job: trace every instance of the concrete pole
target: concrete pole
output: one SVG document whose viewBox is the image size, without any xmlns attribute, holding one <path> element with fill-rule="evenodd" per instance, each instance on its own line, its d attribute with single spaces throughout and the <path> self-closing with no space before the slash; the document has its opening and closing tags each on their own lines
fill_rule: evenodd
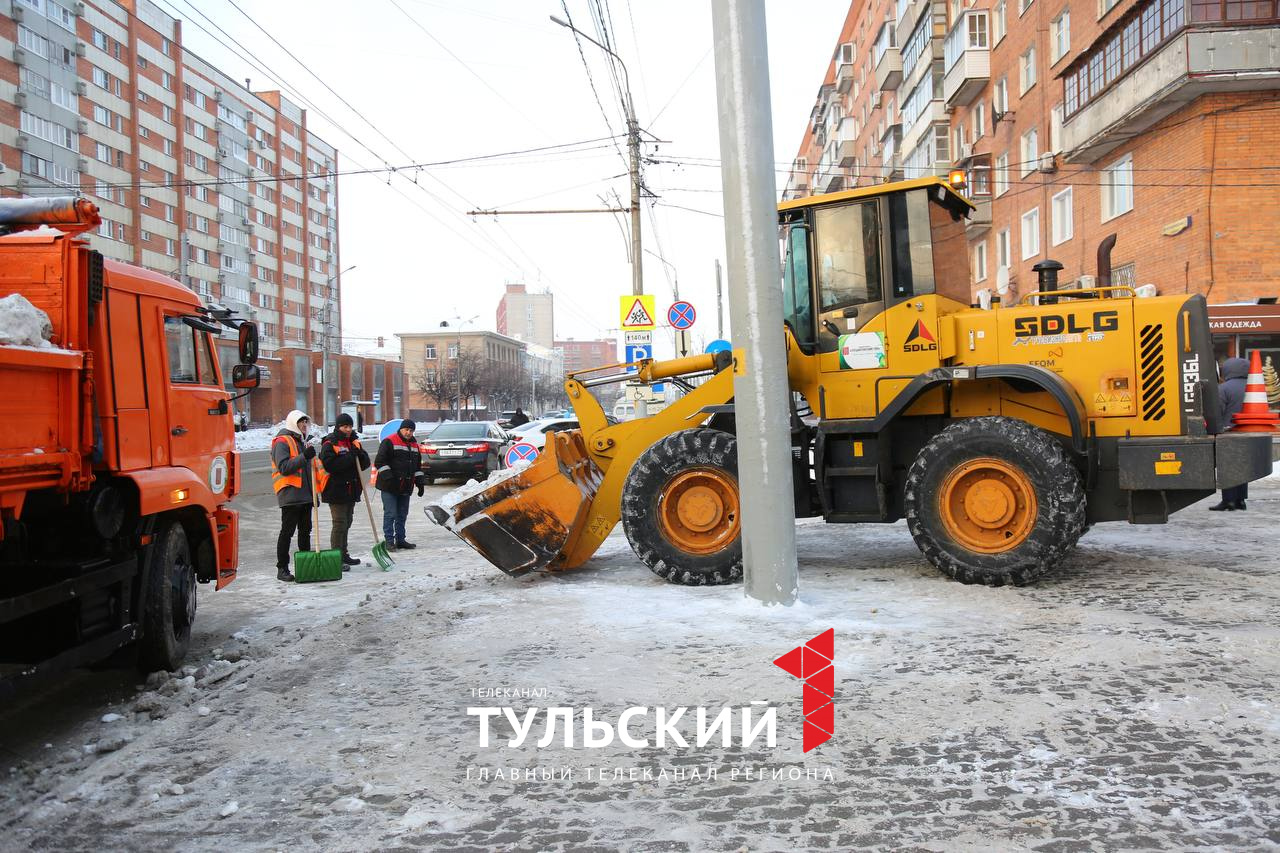
<svg viewBox="0 0 1280 853">
<path fill-rule="evenodd" d="M 789 392 L 783 334 L 782 300 L 776 218 L 776 193 L 764 0 L 713 0 L 712 6 L 731 320 L 737 344 L 745 353 L 735 380 L 735 395 L 739 483 L 742 496 L 742 531 L 746 595 L 767 604 L 793 604 L 798 592 L 795 522 L 789 497 L 793 494 L 788 406 Z"/>
<path fill-rule="evenodd" d="M 631 231 L 633 278 L 633 295 L 644 294 L 642 258 L 642 237 L 640 201 L 641 178 L 639 128 L 632 109 L 628 84 L 627 102 L 628 114 L 628 140 L 631 186 Z"/>
<path fill-rule="evenodd" d="M 718 257 L 715 262 L 716 297 L 717 299 L 717 338 L 723 340 L 724 338 L 723 323 L 723 297 L 722 284 L 721 265 Z"/>
</svg>

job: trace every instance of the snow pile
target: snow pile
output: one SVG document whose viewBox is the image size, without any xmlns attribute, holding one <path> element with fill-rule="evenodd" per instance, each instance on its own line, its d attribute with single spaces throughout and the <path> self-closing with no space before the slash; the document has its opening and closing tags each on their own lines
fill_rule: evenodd
<svg viewBox="0 0 1280 853">
<path fill-rule="evenodd" d="M 9 234 L 3 235 L 3 237 L 51 236 L 52 237 L 65 236 L 66 232 L 44 224 L 34 228 L 26 229 Z"/>
<path fill-rule="evenodd" d="M 275 426 L 267 428 L 254 428 L 236 434 L 236 450 L 241 451 L 265 450 L 269 448 L 273 436 L 276 430 Z"/>
<path fill-rule="evenodd" d="M 51 348 L 52 326 L 47 314 L 35 306 L 20 294 L 14 293 L 0 299 L 0 344 L 46 348 Z"/>
<path fill-rule="evenodd" d="M 462 486 L 447 493 L 427 506 L 425 512 L 436 524 L 445 524 L 452 516 L 453 510 L 456 505 L 489 489 L 521 473 L 533 463 L 529 460 L 520 460 L 512 466 L 494 471 L 482 482 L 473 479 L 468 481 Z M 440 512 L 432 512 L 433 508 Z"/>
</svg>

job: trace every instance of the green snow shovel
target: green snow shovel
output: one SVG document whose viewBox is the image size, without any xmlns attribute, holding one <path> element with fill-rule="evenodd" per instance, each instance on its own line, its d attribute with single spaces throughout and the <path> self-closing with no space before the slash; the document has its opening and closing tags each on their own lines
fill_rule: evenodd
<svg viewBox="0 0 1280 853">
<path fill-rule="evenodd" d="M 372 556 L 380 568 L 385 571 L 390 571 L 395 564 L 395 560 L 391 557 L 384 542 L 380 540 L 376 524 L 374 519 L 365 481 L 362 474 L 356 471 L 362 487 L 362 493 L 368 514 L 375 543 L 371 551 Z"/>
<path fill-rule="evenodd" d="M 299 551 L 294 554 L 294 574 L 297 583 L 339 580 L 343 577 L 342 551 L 336 549 L 317 551 Z M 313 517 L 313 536 L 318 540 L 320 535 L 319 518 L 319 496 L 316 489 L 316 481 L 314 470 L 317 463 L 313 460 L 310 475 L 312 489 Z"/>
</svg>

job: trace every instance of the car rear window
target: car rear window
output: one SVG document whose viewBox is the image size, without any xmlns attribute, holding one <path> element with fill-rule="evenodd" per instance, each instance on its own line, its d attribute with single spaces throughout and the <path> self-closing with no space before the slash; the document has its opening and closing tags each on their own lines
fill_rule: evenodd
<svg viewBox="0 0 1280 853">
<path fill-rule="evenodd" d="M 428 439 L 446 439 L 486 437 L 489 424 L 482 422 L 470 422 L 468 423 L 453 423 L 443 424 L 439 426 L 429 434 Z"/>
</svg>

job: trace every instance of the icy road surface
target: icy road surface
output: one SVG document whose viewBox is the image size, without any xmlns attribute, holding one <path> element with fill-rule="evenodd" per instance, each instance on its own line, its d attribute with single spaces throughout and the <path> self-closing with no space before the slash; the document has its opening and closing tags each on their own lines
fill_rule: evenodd
<svg viewBox="0 0 1280 853">
<path fill-rule="evenodd" d="M 616 533 L 587 568 L 569 574 L 507 579 L 426 517 L 416 496 L 408 534 L 420 545 L 387 574 L 365 564 L 337 584 L 277 584 L 271 558 L 276 510 L 263 482 L 238 502 L 244 527 L 240 579 L 220 593 L 203 588 L 189 669 L 140 684 L 119 671 L 77 675 L 0 713 L 4 849 L 71 850 L 577 850 L 806 850 L 872 847 L 953 850 L 1277 849 L 1280 841 L 1280 481 L 1255 484 L 1247 513 L 1209 513 L 1204 501 L 1164 527 L 1099 526 L 1056 573 L 1032 588 L 991 590 L 946 581 L 925 564 L 903 527 L 800 525 L 801 591 L 798 606 L 765 610 L 743 600 L 740 586 L 686 590 L 653 578 Z M 493 746 L 481 749 L 467 706 L 573 707 L 612 721 L 628 706 L 745 706 L 755 699 L 778 706 L 778 746 L 628 749 L 536 748 L 543 717 L 523 746 L 508 747 L 509 725 L 495 721 Z M 836 735 L 807 756 L 800 751 L 800 684 L 770 661 L 827 628 L 836 629 Z M 546 693 L 533 699 L 476 697 L 471 691 L 497 687 Z M 509 781 L 511 769 L 560 770 L 561 779 Z M 352 551 L 368 553 L 368 519 L 358 507 Z"/>
</svg>

